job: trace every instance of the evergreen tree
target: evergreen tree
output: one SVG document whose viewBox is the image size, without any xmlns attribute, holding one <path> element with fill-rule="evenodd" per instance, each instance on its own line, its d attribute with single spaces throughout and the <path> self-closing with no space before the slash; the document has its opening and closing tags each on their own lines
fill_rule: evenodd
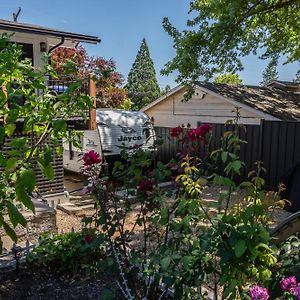
<svg viewBox="0 0 300 300">
<path fill-rule="evenodd" d="M 141 45 L 136 57 L 135 61 L 128 75 L 128 82 L 126 86 L 129 96 L 132 101 L 133 105 L 132 109 L 138 110 L 160 96 L 160 89 L 157 82 L 154 66 L 152 59 L 151 60 L 149 49 L 146 42 L 145 38 L 144 38 Z"/>
<path fill-rule="evenodd" d="M 300 70 L 298 70 L 293 81 L 300 84 Z"/>
<path fill-rule="evenodd" d="M 271 59 L 266 68 L 263 72 L 262 75 L 262 80 L 261 85 L 265 85 L 271 81 L 279 79 L 278 78 L 278 73 L 277 69 L 278 61 L 278 55 L 274 55 Z"/>
</svg>

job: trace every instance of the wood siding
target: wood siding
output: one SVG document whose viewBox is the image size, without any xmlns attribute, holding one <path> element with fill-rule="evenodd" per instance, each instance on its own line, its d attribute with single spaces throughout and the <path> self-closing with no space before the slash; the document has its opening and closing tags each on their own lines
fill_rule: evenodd
<svg viewBox="0 0 300 300">
<path fill-rule="evenodd" d="M 192 98 L 187 102 L 183 102 L 184 89 L 182 89 L 177 92 L 169 96 L 157 104 L 151 107 L 145 111 L 148 115 L 154 119 L 154 125 L 161 127 L 174 127 L 179 125 L 188 123 L 193 127 L 197 126 L 198 122 L 205 123 L 225 123 L 228 119 L 232 119 L 235 115 L 236 106 L 219 97 L 204 92 L 197 88 Z M 240 108 L 241 118 L 241 123 L 259 125 L 262 118 L 260 112 L 256 113 L 251 109 Z"/>
</svg>

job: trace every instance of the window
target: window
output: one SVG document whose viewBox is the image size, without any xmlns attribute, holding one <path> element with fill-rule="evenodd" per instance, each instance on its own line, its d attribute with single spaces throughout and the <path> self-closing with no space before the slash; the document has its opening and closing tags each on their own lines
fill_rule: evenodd
<svg viewBox="0 0 300 300">
<path fill-rule="evenodd" d="M 17 45 L 20 45 L 22 47 L 23 53 L 21 57 L 22 60 L 26 58 L 27 58 L 31 59 L 32 63 L 32 65 L 34 65 L 34 61 L 33 48 L 33 44 L 23 43 L 17 43 Z"/>
</svg>

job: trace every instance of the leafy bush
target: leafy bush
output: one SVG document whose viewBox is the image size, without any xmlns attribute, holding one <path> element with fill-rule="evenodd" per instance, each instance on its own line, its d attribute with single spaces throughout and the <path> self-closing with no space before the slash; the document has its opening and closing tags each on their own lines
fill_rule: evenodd
<svg viewBox="0 0 300 300">
<path fill-rule="evenodd" d="M 54 179 L 55 171 L 52 165 L 53 154 L 61 155 L 63 150 L 60 141 L 65 138 L 74 143 L 79 133 L 68 127 L 67 120 L 75 115 L 80 115 L 85 121 L 86 115 L 86 110 L 92 107 L 92 98 L 80 93 L 82 81 L 73 81 L 66 91 L 60 94 L 56 94 L 46 84 L 45 80 L 49 75 L 54 79 L 58 77 L 50 64 L 46 63 L 43 70 L 39 70 L 33 67 L 29 59 L 22 60 L 22 50 L 20 46 L 10 42 L 10 36 L 3 34 L 0 38 L 0 119 L 0 142 L 1 146 L 0 153 L 0 230 L 4 229 L 5 233 L 17 244 L 17 237 L 15 229 L 18 224 L 26 227 L 26 220 L 18 208 L 21 203 L 28 209 L 35 213 L 35 208 L 30 196 L 36 188 L 35 163 L 36 162 L 43 175 L 50 180 Z M 2 241 L 0 235 L 0 254 L 2 250 Z M 46 55 L 45 62 L 49 61 Z M 4 143 L 8 147 L 3 147 Z"/>
<path fill-rule="evenodd" d="M 211 152 L 209 143 L 213 138 L 210 125 L 206 124 L 186 132 L 180 126 L 171 130 L 171 135 L 183 144 L 176 169 L 178 173 L 172 193 L 159 187 L 158 183 L 171 174 L 167 167 L 158 161 L 152 170 L 151 155 L 139 148 L 125 155 L 124 163 L 116 162 L 113 175 L 121 181 L 125 192 L 122 198 L 116 196 L 114 189 L 101 180 L 101 168 L 97 168 L 97 180 L 94 179 L 94 172 L 89 176 L 90 188 L 97 200 L 98 210 L 94 221 L 105 236 L 110 249 L 115 249 L 120 254 L 115 259 L 120 270 L 121 282 L 116 281 L 116 285 L 128 299 L 165 299 L 168 288 L 173 289 L 175 299 L 200 299 L 204 296 L 202 286 L 208 286 L 214 290 L 216 300 L 221 292 L 223 299 L 267 299 L 270 286 L 273 281 L 279 283 L 286 274 L 280 274 L 278 268 L 281 257 L 269 233 L 268 227 L 275 208 L 282 208 L 284 204 L 279 195 L 282 187 L 276 192 L 265 192 L 263 174 L 265 170 L 260 162 L 256 163 L 254 171 L 250 172 L 247 181 L 240 183 L 240 175 L 246 164 L 239 157 L 240 148 L 245 142 L 239 138 L 239 131 L 244 128 L 239 123 L 239 111 L 237 117 L 227 125 L 234 129 L 225 131 L 221 143 L 221 148 Z M 203 190 L 209 185 L 222 187 L 218 201 L 206 201 L 203 196 Z M 138 207 L 136 218 L 131 229 L 125 226 L 128 214 Z M 137 294 L 134 285 L 142 275 L 145 280 L 144 290 Z M 131 243 L 134 236 L 134 230 L 138 225 L 141 230 L 140 243 Z M 209 176 L 207 171 L 211 162 L 220 168 L 209 168 L 216 172 Z M 139 206 L 133 207 L 130 197 L 133 191 Z M 240 199 L 236 204 L 233 198 L 233 192 L 238 192 Z M 94 170 L 97 164 L 88 165 L 88 170 Z"/>
<path fill-rule="evenodd" d="M 31 267 L 39 269 L 47 269 L 59 273 L 71 272 L 73 274 L 79 271 L 87 268 L 87 266 L 105 258 L 105 246 L 101 235 L 96 234 L 94 230 L 86 229 L 81 232 L 74 232 L 63 234 L 59 234 L 52 237 L 46 235 L 43 237 L 40 245 L 27 255 L 27 261 Z"/>
</svg>

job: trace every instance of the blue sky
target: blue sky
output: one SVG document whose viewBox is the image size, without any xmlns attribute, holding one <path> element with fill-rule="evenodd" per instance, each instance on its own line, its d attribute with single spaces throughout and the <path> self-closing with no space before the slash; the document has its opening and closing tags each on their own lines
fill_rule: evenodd
<svg viewBox="0 0 300 300">
<path fill-rule="evenodd" d="M 166 77 L 159 74 L 165 63 L 176 54 L 172 46 L 172 40 L 162 28 L 162 20 L 166 15 L 177 28 L 184 29 L 188 16 L 189 0 L 87 0 L 83 1 L 59 0 L 46 1 L 30 0 L 1 0 L 0 5 L 0 18 L 12 20 L 12 14 L 21 5 L 22 11 L 18 22 L 30 23 L 79 33 L 94 35 L 100 37 L 102 41 L 99 45 L 86 45 L 89 54 L 114 59 L 117 65 L 117 69 L 126 77 L 133 63 L 143 37 L 147 40 L 151 55 L 155 65 L 158 82 L 162 88 L 169 83 L 172 87 L 176 85 L 174 81 L 176 74 Z M 267 63 L 252 56 L 243 59 L 245 69 L 240 75 L 245 84 L 258 84 L 261 80 L 261 75 Z M 279 67 L 279 76 L 281 80 L 292 80 L 300 64 L 290 64 Z"/>
</svg>

